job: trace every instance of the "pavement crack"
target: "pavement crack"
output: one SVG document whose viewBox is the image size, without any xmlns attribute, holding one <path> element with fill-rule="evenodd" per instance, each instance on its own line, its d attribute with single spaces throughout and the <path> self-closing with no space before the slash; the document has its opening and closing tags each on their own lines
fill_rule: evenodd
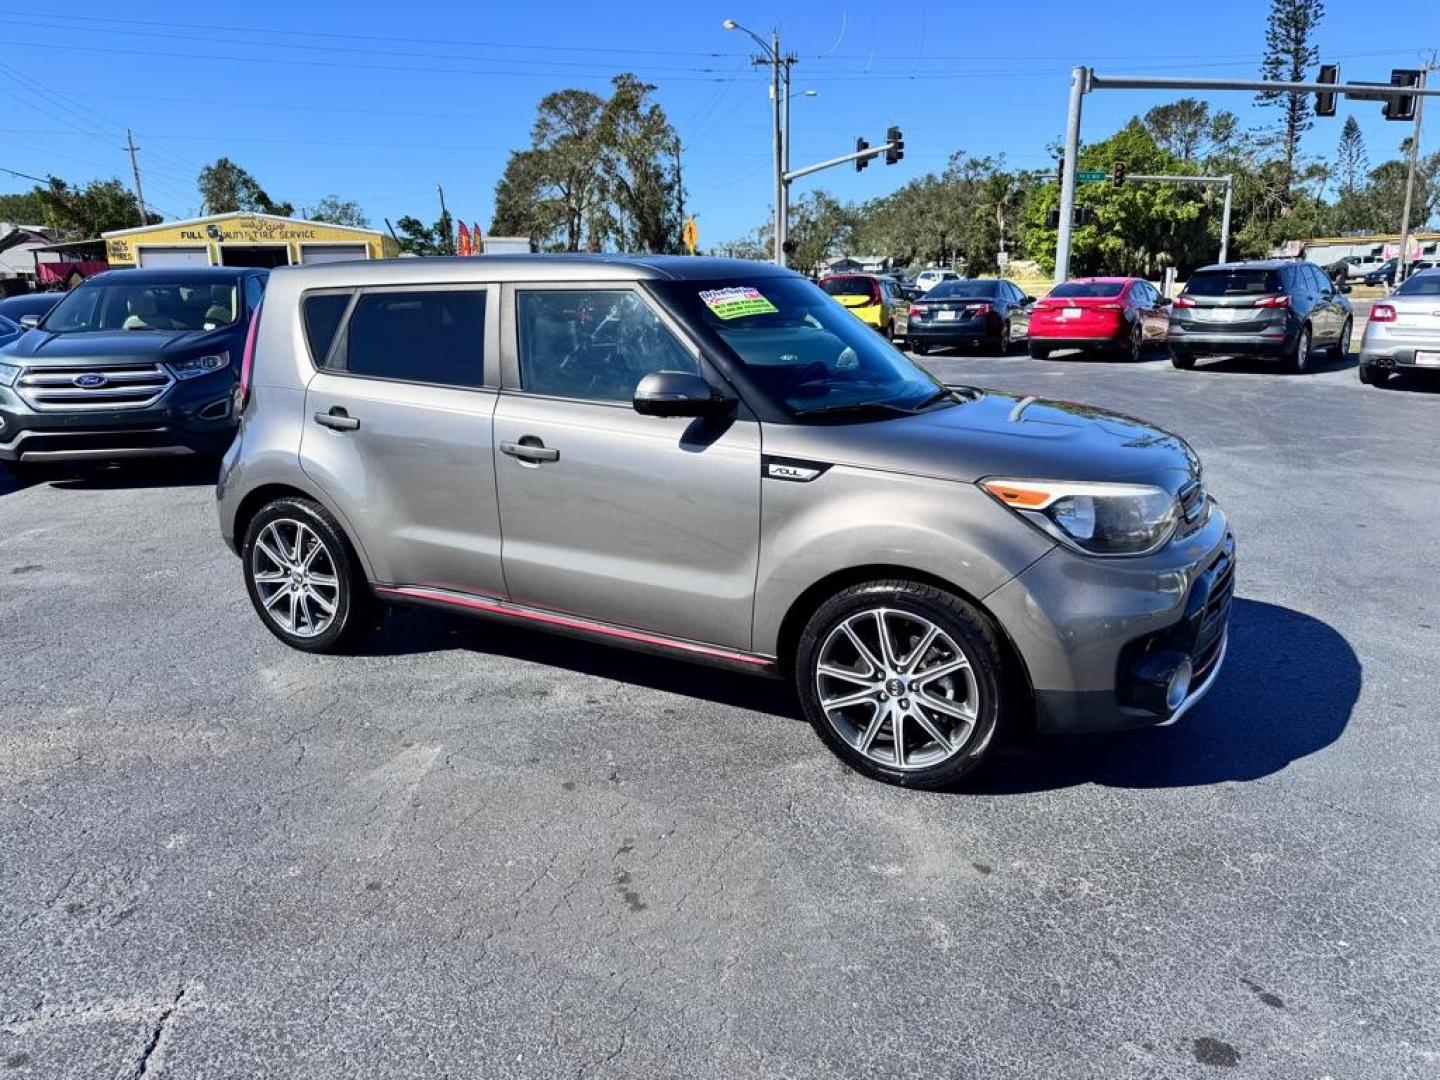
<svg viewBox="0 0 1440 1080">
<path fill-rule="evenodd" d="M 184 999 L 188 989 L 183 983 L 175 996 L 160 1012 L 151 1030 L 150 1036 L 134 1069 L 130 1075 L 130 1080 L 141 1080 L 148 1075 L 152 1059 L 160 1049 L 164 1040 L 170 1029 L 172 1022 Z"/>
</svg>

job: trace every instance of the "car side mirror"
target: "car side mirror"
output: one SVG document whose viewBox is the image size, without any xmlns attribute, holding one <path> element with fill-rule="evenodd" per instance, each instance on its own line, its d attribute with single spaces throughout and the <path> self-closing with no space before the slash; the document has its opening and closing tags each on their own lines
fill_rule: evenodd
<svg viewBox="0 0 1440 1080">
<path fill-rule="evenodd" d="M 40 322 L 40 316 L 33 314 L 27 314 L 21 316 L 18 321 L 19 325 L 26 330 L 36 328 Z"/>
<path fill-rule="evenodd" d="M 1341 294 L 1350 294 L 1353 288 L 1350 284 L 1343 284 L 1339 286 Z"/>
<path fill-rule="evenodd" d="M 1161 296 L 1157 301 L 1159 306 L 1170 306 L 1173 302 L 1172 298 Z"/>
<path fill-rule="evenodd" d="M 711 415 L 728 409 L 734 404 L 733 399 L 717 393 L 705 379 L 695 373 L 674 371 L 651 372 L 640 380 L 633 397 L 633 409 L 642 415 L 662 417 L 695 417 Z"/>
<path fill-rule="evenodd" d="M 1022 302 L 1027 305 L 1037 303 L 1037 297 L 1030 295 L 1025 295 Z"/>
</svg>

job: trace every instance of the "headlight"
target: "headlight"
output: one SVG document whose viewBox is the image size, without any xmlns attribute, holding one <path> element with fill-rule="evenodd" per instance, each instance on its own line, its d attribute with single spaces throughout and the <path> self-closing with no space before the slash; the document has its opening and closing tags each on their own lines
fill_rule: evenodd
<svg viewBox="0 0 1440 1080">
<path fill-rule="evenodd" d="M 22 369 L 21 367 L 6 363 L 0 363 L 0 385 L 9 387 L 14 385 Z"/>
<path fill-rule="evenodd" d="M 1181 515 L 1175 496 L 1158 487 L 1146 485 L 990 479 L 980 485 L 988 494 L 1067 546 L 1084 554 L 1103 556 L 1141 555 L 1154 551 L 1169 540 Z"/>
<path fill-rule="evenodd" d="M 227 367 L 229 363 L 228 353 L 220 353 L 173 361 L 168 361 L 166 365 L 170 371 L 177 379 L 184 380 L 215 372 Z"/>
</svg>

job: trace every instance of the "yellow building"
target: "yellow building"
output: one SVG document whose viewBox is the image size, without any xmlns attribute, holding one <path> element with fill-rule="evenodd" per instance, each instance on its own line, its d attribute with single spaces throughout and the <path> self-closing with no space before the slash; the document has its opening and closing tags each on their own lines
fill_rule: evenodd
<svg viewBox="0 0 1440 1080">
<path fill-rule="evenodd" d="M 395 258 L 399 253 L 394 239 L 376 230 L 241 211 L 103 233 L 108 263 L 113 268 L 196 265 L 270 267 L 341 260 Z"/>
</svg>

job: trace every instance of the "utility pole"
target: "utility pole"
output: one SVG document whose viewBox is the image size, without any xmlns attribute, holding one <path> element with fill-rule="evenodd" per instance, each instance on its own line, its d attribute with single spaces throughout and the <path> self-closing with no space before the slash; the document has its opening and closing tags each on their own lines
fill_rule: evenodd
<svg viewBox="0 0 1440 1080">
<path fill-rule="evenodd" d="M 1404 281 L 1409 260 L 1408 254 L 1413 193 L 1420 139 L 1424 100 L 1424 96 L 1416 96 L 1415 101 L 1415 111 L 1413 129 L 1408 153 L 1407 176 L 1402 215 L 1400 249 L 1398 254 L 1395 281 L 1397 285 Z M 1435 55 L 1433 51 L 1430 60 L 1421 70 L 1419 86 L 1423 90 L 1428 80 L 1428 75 L 1435 65 Z"/>
<path fill-rule="evenodd" d="M 1090 70 L 1084 67 L 1073 67 L 1063 155 L 1056 258 L 1054 280 L 1058 284 L 1068 280 L 1072 229 L 1075 205 L 1075 189 L 1080 136 L 1083 97 L 1089 90 Z"/>
<path fill-rule="evenodd" d="M 785 266 L 786 261 L 784 248 L 788 219 L 788 181 L 786 177 L 788 157 L 788 92 L 790 77 L 790 67 L 798 58 L 794 56 L 785 57 L 781 54 L 778 30 L 772 30 L 771 39 L 768 43 L 753 31 L 729 18 L 722 23 L 725 30 L 741 30 L 757 43 L 763 56 L 751 59 L 753 65 L 769 65 L 772 69 L 771 92 L 773 119 L 774 206 L 772 228 L 772 256 L 777 265 Z"/>
<path fill-rule="evenodd" d="M 144 201 L 140 173 L 136 156 L 138 148 L 134 145 L 132 132 L 127 128 L 127 147 L 131 162 L 141 226 L 148 224 L 148 218 Z"/>
<path fill-rule="evenodd" d="M 441 211 L 441 223 L 445 229 L 446 233 L 443 244 L 444 253 L 451 255 L 455 254 L 453 234 L 450 225 L 450 220 L 446 206 L 443 186 L 437 182 L 437 188 Z"/>
</svg>

